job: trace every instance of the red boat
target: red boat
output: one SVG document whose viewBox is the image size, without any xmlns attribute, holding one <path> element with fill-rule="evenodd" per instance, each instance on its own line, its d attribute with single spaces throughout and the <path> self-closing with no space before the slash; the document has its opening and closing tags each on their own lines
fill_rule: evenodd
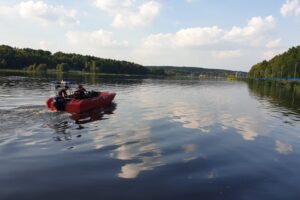
<svg viewBox="0 0 300 200">
<path fill-rule="evenodd" d="M 68 111 L 66 112 L 73 113 L 81 113 L 90 111 L 95 109 L 104 108 L 110 105 L 116 95 L 115 93 L 103 92 L 94 92 L 92 96 L 86 98 L 80 99 L 72 98 L 68 99 L 64 99 L 63 102 L 59 102 L 60 105 L 58 105 L 58 100 L 55 98 L 49 98 L 46 103 L 47 108 L 52 111 L 61 110 Z"/>
</svg>

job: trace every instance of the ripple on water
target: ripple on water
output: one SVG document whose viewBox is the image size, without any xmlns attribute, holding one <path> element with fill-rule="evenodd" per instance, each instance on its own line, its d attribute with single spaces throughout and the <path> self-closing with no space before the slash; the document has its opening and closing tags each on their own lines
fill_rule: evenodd
<svg viewBox="0 0 300 200">
<path fill-rule="evenodd" d="M 56 197 L 78 199 L 84 197 L 92 199 L 96 198 L 103 199 L 184 199 L 274 199 L 278 197 L 289 199 L 298 194 L 297 184 L 300 180 L 298 175 L 300 146 L 299 133 L 299 113 L 291 106 L 282 103 L 281 99 L 272 102 L 273 96 L 263 98 L 244 83 L 236 82 L 189 80 L 162 80 L 140 79 L 118 80 L 95 78 L 94 82 L 86 82 L 86 88 L 97 90 L 98 88 L 116 92 L 117 109 L 110 112 L 100 111 L 89 115 L 77 116 L 62 112 L 50 112 L 45 109 L 44 102 L 50 93 L 46 81 L 31 79 L 12 79 L 0 80 L 0 101 L 5 103 L 6 109 L 0 109 L 0 158 L 1 162 L 0 175 L 0 183 L 5 183 L 0 190 L 0 197 L 15 199 L 19 199 L 25 194 L 35 199 L 40 199 L 36 195 L 46 195 L 45 199 L 52 199 Z M 26 95 L 26 106 L 20 104 L 22 95 Z M 16 93 L 10 93 L 11 87 L 15 88 Z"/>
</svg>

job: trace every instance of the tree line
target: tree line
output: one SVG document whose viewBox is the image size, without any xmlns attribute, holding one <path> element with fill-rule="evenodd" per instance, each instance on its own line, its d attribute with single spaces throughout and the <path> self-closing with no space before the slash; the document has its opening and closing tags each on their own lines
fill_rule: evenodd
<svg viewBox="0 0 300 200">
<path fill-rule="evenodd" d="M 121 61 L 110 59 L 106 59 L 93 56 L 59 52 L 53 53 L 49 51 L 41 50 L 36 50 L 28 48 L 16 48 L 5 45 L 0 45 L 0 69 L 14 69 L 41 72 L 51 69 L 61 72 L 66 72 L 70 70 L 86 72 L 91 73 L 102 73 L 125 74 L 133 74 L 140 75 L 155 74 L 159 73 L 162 74 L 165 72 L 161 71 L 152 70 L 141 65 L 134 63 L 125 61 Z"/>
<path fill-rule="evenodd" d="M 246 77 L 246 73 L 220 69 L 212 69 L 193 67 L 156 66 L 144 66 L 131 62 L 100 58 L 95 56 L 83 55 L 72 53 L 66 53 L 60 52 L 52 53 L 49 51 L 41 50 L 37 50 L 29 48 L 17 48 L 4 45 L 0 45 L 0 69 L 8 69 L 25 70 L 29 72 L 46 72 L 49 70 L 54 70 L 58 72 L 79 71 L 88 73 L 127 74 L 143 75 L 174 76 L 190 76 L 190 75 L 202 77 L 226 77 L 230 75 Z"/>
<path fill-rule="evenodd" d="M 288 50 L 288 51 L 283 53 L 283 54 L 275 56 L 275 57 L 268 61 L 265 60 L 252 66 L 251 70 L 249 71 L 248 76 L 251 78 L 277 78 L 284 79 L 295 78 L 299 78 L 300 76 L 300 46 L 296 46 L 298 47 L 293 47 Z"/>
<path fill-rule="evenodd" d="M 188 76 L 190 75 L 202 77 L 226 77 L 231 76 L 243 78 L 247 77 L 247 73 L 245 72 L 239 71 L 235 71 L 223 69 L 214 69 L 195 67 L 183 67 L 165 66 L 161 66 L 157 67 L 148 67 L 152 69 L 156 68 L 155 69 L 164 71 L 165 74 L 172 76 Z"/>
</svg>

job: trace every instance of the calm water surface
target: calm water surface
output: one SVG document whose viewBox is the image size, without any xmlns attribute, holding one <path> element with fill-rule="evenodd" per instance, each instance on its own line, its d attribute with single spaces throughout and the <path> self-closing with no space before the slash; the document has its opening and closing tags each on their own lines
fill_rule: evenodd
<svg viewBox="0 0 300 200">
<path fill-rule="evenodd" d="M 53 94 L 47 78 L 39 78 L 1 75 L 0 82 L 0 200 L 17 199 L 138 199 L 229 199 L 249 200 L 258 199 L 268 200 L 281 199 L 300 199 L 300 99 L 294 91 L 289 91 L 271 83 L 251 83 L 202 80 L 163 80 L 89 77 L 71 79 L 83 83 L 88 90 L 104 90 L 116 92 L 115 106 L 104 111 L 98 111 L 82 116 L 72 116 L 68 113 L 47 111 L 44 105 L 47 98 Z M 74 119 L 79 120 L 79 125 Z"/>
</svg>

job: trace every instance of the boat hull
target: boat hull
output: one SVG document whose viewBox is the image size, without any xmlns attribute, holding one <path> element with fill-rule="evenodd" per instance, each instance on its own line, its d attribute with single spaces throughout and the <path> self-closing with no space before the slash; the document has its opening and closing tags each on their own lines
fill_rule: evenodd
<svg viewBox="0 0 300 200">
<path fill-rule="evenodd" d="M 111 104 L 113 100 L 116 95 L 115 93 L 103 92 L 99 92 L 97 96 L 89 98 L 83 99 L 72 99 L 68 102 L 65 103 L 64 107 L 64 111 L 66 111 L 70 113 L 81 113 L 90 111 L 94 109 L 107 107 Z M 46 103 L 47 108 L 52 111 L 56 111 L 57 109 L 54 104 L 55 100 L 54 98 L 49 98 Z"/>
</svg>

